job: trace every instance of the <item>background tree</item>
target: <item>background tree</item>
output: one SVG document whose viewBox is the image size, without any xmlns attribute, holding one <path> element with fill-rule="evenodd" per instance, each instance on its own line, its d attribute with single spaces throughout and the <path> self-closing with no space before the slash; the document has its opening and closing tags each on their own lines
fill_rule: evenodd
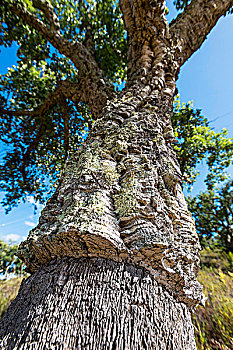
<svg viewBox="0 0 233 350">
<path fill-rule="evenodd" d="M 22 275 L 23 271 L 23 265 L 22 261 L 18 258 L 16 253 L 18 248 L 18 245 L 12 244 L 7 244 L 7 243 L 0 240 L 0 258 L 1 256 L 0 263 L 0 275 L 4 274 L 6 278 L 8 274 Z"/>
<path fill-rule="evenodd" d="M 232 180 L 226 183 L 223 187 L 217 189 L 204 192 L 193 198 L 189 197 L 189 207 L 195 219 L 197 231 L 202 245 L 204 246 L 208 245 L 208 241 L 210 242 L 214 240 L 217 245 L 224 248 L 228 252 L 233 250 L 233 182 Z"/>
<path fill-rule="evenodd" d="M 193 197 L 187 197 L 188 201 L 189 209 L 194 217 L 200 241 L 203 248 L 208 246 L 215 247 L 217 246 L 227 251 L 232 251 L 232 180 L 229 180 L 224 186 L 224 180 L 228 179 L 227 168 L 232 164 L 233 148 L 233 142 L 232 138 L 227 138 L 227 130 L 223 128 L 222 132 L 217 133 L 209 126 L 209 122 L 201 115 L 201 111 L 193 109 L 191 104 L 183 104 L 181 107 L 178 99 L 175 103 L 174 112 L 172 118 L 172 122 L 174 130 L 174 134 L 178 141 L 174 147 L 176 151 L 183 176 L 186 189 L 190 191 L 199 174 L 197 166 L 201 161 L 205 161 L 208 169 L 205 181 L 208 190 Z"/>
<path fill-rule="evenodd" d="M 172 123 L 174 130 L 174 134 L 177 140 L 174 146 L 183 176 L 184 184 L 189 192 L 190 191 L 198 176 L 200 174 L 197 167 L 202 161 L 206 163 L 207 169 L 206 179 L 204 181 L 208 190 L 212 189 L 218 184 L 229 178 L 229 174 L 227 172 L 227 168 L 231 165 L 233 157 L 233 139 L 227 137 L 228 132 L 225 128 L 220 132 L 216 132 L 211 128 L 207 119 L 201 114 L 201 110 L 197 109 L 194 109 L 191 103 L 180 105 L 180 100 L 176 98 L 172 118 Z"/>
<path fill-rule="evenodd" d="M 37 191 L 28 160 L 34 145 L 39 143 L 50 127 L 51 121 L 62 116 L 64 145 L 62 154 L 66 154 L 68 141 L 67 114 L 79 112 L 80 106 L 87 105 L 94 123 L 85 142 L 66 162 L 58 187 L 43 211 L 39 224 L 20 247 L 19 253 L 33 274 L 22 286 L 18 296 L 2 321 L 3 347 L 17 349 L 23 346 L 26 350 L 36 343 L 41 348 L 65 348 L 148 349 L 195 349 L 195 345 L 189 310 L 204 299 L 196 279 L 199 263 L 199 245 L 193 222 L 182 193 L 182 175 L 171 144 L 175 141 L 170 120 L 176 81 L 180 68 L 201 45 L 219 18 L 233 6 L 232 0 L 192 1 L 169 26 L 165 18 L 165 1 L 120 1 L 120 5 L 112 1 L 82 2 L 78 4 L 68 1 L 27 0 L 21 1 L 5 1 L 1 3 L 3 42 L 7 45 L 14 37 L 21 47 L 19 55 L 23 65 L 39 83 L 27 86 L 28 94 L 12 90 L 11 102 L 5 94 L 2 99 L 2 113 L 6 121 L 6 127 L 15 147 L 8 151 L 8 163 L 14 164 L 11 172 L 16 176 L 9 189 L 16 194 L 11 199 L 14 204 L 22 187 L 27 194 Z M 71 76 L 62 76 L 58 84 L 56 69 L 50 67 L 56 50 L 60 53 L 57 60 L 67 62 L 73 69 Z M 122 93 L 114 91 L 113 82 L 122 75 L 126 63 L 125 56 L 127 51 L 127 83 Z M 48 84 L 42 61 L 48 62 L 49 76 L 53 77 L 50 94 L 42 83 Z M 20 136 L 28 117 L 33 140 Z M 27 54 L 21 42 L 25 40 L 35 45 Z M 120 13 L 122 13 L 127 34 L 127 50 L 125 36 Z M 14 166 L 16 158 L 24 167 Z"/>
</svg>

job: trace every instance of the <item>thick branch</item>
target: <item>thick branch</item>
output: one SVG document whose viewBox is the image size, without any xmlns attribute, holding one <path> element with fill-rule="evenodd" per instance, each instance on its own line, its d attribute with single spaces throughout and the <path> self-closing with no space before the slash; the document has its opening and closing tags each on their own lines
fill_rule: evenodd
<svg viewBox="0 0 233 350">
<path fill-rule="evenodd" d="M 61 81 L 55 90 L 49 94 L 43 103 L 35 109 L 30 111 L 31 110 L 14 110 L 16 111 L 5 109 L 1 109 L 0 107 L 0 114 L 5 114 L 11 116 L 29 116 L 33 117 L 44 114 L 56 104 L 60 102 L 64 95 L 67 99 L 68 98 L 74 102 L 78 101 L 80 97 L 80 89 L 79 84 L 77 84 L 67 81 Z"/>
<path fill-rule="evenodd" d="M 120 4 L 124 19 L 125 26 L 127 31 L 131 35 L 136 35 L 135 31 L 137 31 L 149 26 L 159 24 L 156 22 L 163 22 L 165 13 L 166 4 L 166 0 L 158 0 L 152 1 L 146 0 L 120 0 Z"/>
<path fill-rule="evenodd" d="M 136 78 L 137 82 L 140 79 L 144 84 L 149 77 L 154 75 L 154 72 L 159 70 L 158 64 L 161 64 L 163 58 L 167 47 L 169 44 L 168 25 L 165 16 L 166 0 L 157 0 L 153 1 L 147 0 L 120 0 L 120 4 L 124 19 L 125 26 L 128 34 L 127 36 L 128 42 L 128 85 L 131 85 Z"/>
<path fill-rule="evenodd" d="M 46 124 L 42 123 L 39 128 L 38 132 L 35 138 L 28 147 L 23 155 L 22 161 L 22 165 L 20 166 L 23 179 L 25 183 L 27 182 L 27 178 L 26 169 L 27 163 L 30 158 L 30 155 L 33 150 L 35 150 L 40 141 L 44 134 L 45 130 L 45 125 Z"/>
<path fill-rule="evenodd" d="M 56 30 L 58 30 L 60 29 L 60 25 L 59 20 L 55 12 L 53 7 L 49 1 L 45 0 L 33 0 L 33 6 L 38 9 L 42 11 L 45 15 L 49 22 L 51 27 Z"/>
<path fill-rule="evenodd" d="M 12 4 L 9 4 L 10 10 L 15 14 L 25 21 L 28 25 L 32 26 L 35 30 L 42 34 L 44 38 L 48 40 L 53 46 L 59 50 L 59 52 L 65 55 L 68 53 L 68 49 L 65 46 L 65 44 L 70 44 L 68 41 L 63 38 L 59 30 L 54 28 L 50 28 L 43 23 L 36 15 L 28 11 L 26 7 L 21 4 L 19 4 L 16 0 L 12 0 Z"/>
<path fill-rule="evenodd" d="M 82 91 L 81 100 L 89 105 L 90 109 L 94 116 L 98 116 L 105 105 L 108 99 L 113 93 L 114 89 L 112 85 L 104 78 L 103 73 L 99 68 L 94 57 L 83 44 L 77 41 L 71 42 L 64 38 L 57 26 L 48 27 L 35 15 L 27 10 L 24 6 L 18 4 L 16 0 L 13 0 L 13 5 L 9 4 L 11 11 L 24 20 L 27 24 L 31 26 L 37 31 L 42 34 L 44 38 L 48 40 L 60 53 L 64 55 L 72 61 L 79 72 L 79 77 Z M 48 7 L 45 6 L 43 11 L 47 13 L 47 17 L 52 21 L 52 16 L 51 12 L 47 11 Z M 41 4 L 42 0 L 36 0 L 37 3 Z"/>
<path fill-rule="evenodd" d="M 211 30 L 216 24 L 218 20 L 221 16 L 225 15 L 228 10 L 233 6 L 233 0 L 193 0 L 185 9 L 175 20 L 171 22 L 170 27 L 170 32 L 173 43 L 175 47 L 175 57 L 179 65 L 182 66 L 186 61 L 202 44 Z"/>
</svg>

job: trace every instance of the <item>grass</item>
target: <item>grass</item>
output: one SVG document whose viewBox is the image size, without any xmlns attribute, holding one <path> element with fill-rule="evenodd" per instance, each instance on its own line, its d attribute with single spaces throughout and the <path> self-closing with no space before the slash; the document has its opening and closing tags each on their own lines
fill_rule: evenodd
<svg viewBox="0 0 233 350">
<path fill-rule="evenodd" d="M 199 274 L 198 280 L 204 287 L 204 293 L 207 298 L 205 307 L 199 306 L 193 316 L 193 320 L 195 328 L 197 345 L 199 350 L 229 350 L 233 349 L 233 272 L 224 273 L 222 270 L 203 268 Z"/>
<path fill-rule="evenodd" d="M 5 281 L 4 280 L 0 280 L 0 317 L 2 317 L 13 300 L 16 296 L 18 292 L 22 279 L 22 277 L 18 278 L 13 278 L 9 280 Z"/>
</svg>

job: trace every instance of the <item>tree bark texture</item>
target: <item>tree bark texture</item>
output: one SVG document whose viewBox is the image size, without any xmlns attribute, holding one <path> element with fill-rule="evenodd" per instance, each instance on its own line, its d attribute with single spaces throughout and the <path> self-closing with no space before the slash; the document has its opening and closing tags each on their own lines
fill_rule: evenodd
<svg viewBox="0 0 233 350">
<path fill-rule="evenodd" d="M 96 122 L 86 142 L 67 165 L 61 185 L 42 213 L 38 227 L 31 232 L 28 238 L 20 247 L 20 254 L 30 269 L 34 271 L 42 264 L 56 257 L 68 256 L 77 257 L 96 257 L 110 258 L 116 261 L 124 261 L 136 263 L 150 270 L 154 277 L 175 293 L 179 299 L 193 306 L 202 300 L 201 288 L 196 281 L 199 263 L 199 244 L 192 217 L 188 211 L 182 192 L 182 177 L 170 142 L 173 138 L 170 120 L 171 98 L 165 93 L 153 91 L 149 86 L 137 92 L 128 92 L 119 100 L 109 103 L 102 118 Z"/>
<path fill-rule="evenodd" d="M 116 350 L 121 349 L 128 350 L 135 349 L 192 350 L 196 349 L 189 309 L 184 303 L 177 302 L 173 295 L 162 286 L 157 283 L 147 270 L 125 263 L 117 263 L 110 260 L 98 258 L 83 258 L 79 259 L 63 258 L 59 262 L 53 261 L 45 265 L 22 284 L 18 295 L 10 307 L 2 323 L 0 335 L 6 335 L 1 345 L 1 349 L 41 350 L 47 349 L 52 350 L 65 349 L 90 350 L 97 349 Z"/>
<path fill-rule="evenodd" d="M 48 333 L 57 334 L 61 339 L 61 349 L 158 349 L 196 349 L 189 311 L 203 300 L 202 289 L 196 279 L 199 267 L 199 244 L 193 220 L 188 210 L 182 191 L 182 176 L 172 146 L 174 139 L 170 118 L 172 111 L 177 66 L 175 61 L 171 62 L 171 50 L 168 46 L 167 28 L 160 20 L 156 28 L 160 34 L 154 41 L 153 31 L 145 37 L 144 32 L 131 38 L 130 49 L 136 69 L 129 69 L 128 87 L 114 99 L 109 99 L 101 117 L 95 121 L 86 141 L 67 164 L 59 188 L 43 210 L 38 226 L 31 231 L 27 240 L 20 245 L 19 254 L 34 274 L 20 292 L 28 295 L 28 302 L 25 296 L 20 296 L 25 309 L 24 316 L 13 334 L 7 320 L 18 319 L 15 315 L 20 303 L 11 308 L 3 320 L 4 348 L 9 349 L 46 349 L 46 343 L 50 344 Z M 63 257 L 76 258 L 73 263 L 81 272 L 90 269 L 82 278 L 82 283 L 77 283 L 70 271 L 62 293 L 54 287 L 54 305 L 50 307 L 45 292 L 57 284 L 53 281 L 43 287 L 39 282 L 41 274 L 50 282 L 50 273 L 41 266 L 55 259 L 63 259 Z M 81 307 L 74 303 L 73 313 L 79 315 L 74 321 L 68 313 L 71 295 L 76 296 L 80 287 L 81 299 L 86 301 Z M 119 273 L 130 265 L 136 276 L 140 270 L 148 279 L 143 278 L 135 290 L 130 275 Z M 101 289 L 92 272 L 95 266 L 92 259 L 111 259 L 98 267 Z M 30 281 L 35 281 L 37 294 L 44 300 L 39 312 L 33 297 Z M 104 279 L 109 275 L 109 284 L 106 288 L 107 293 L 113 293 L 112 302 L 103 297 Z M 59 269 L 63 270 L 63 262 L 55 265 L 54 280 L 59 279 Z M 55 306 L 57 320 L 46 315 Z M 93 311 L 93 304 L 102 306 L 104 311 Z M 117 280 L 119 287 L 110 287 Z M 36 333 L 42 327 L 40 339 Z M 85 345 L 90 336 L 91 345 Z M 89 279 L 95 281 L 90 288 Z M 69 284 L 74 293 L 69 294 Z M 89 306 L 82 310 L 86 302 Z M 22 329 L 27 329 L 28 337 Z"/>
</svg>

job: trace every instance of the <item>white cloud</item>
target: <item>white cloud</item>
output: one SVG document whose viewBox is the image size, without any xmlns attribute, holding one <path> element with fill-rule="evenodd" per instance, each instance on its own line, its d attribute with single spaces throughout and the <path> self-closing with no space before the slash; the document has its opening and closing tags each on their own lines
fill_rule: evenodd
<svg viewBox="0 0 233 350">
<path fill-rule="evenodd" d="M 28 202 L 32 204 L 36 204 L 36 202 L 33 196 L 27 196 L 27 198 Z"/>
<path fill-rule="evenodd" d="M 35 227 L 36 225 L 34 222 L 28 221 L 23 222 L 26 223 L 24 224 L 30 227 Z"/>
<path fill-rule="evenodd" d="M 8 234 L 6 235 L 2 238 L 6 241 L 11 241 L 16 242 L 20 240 L 20 236 L 17 234 Z"/>
<path fill-rule="evenodd" d="M 36 202 L 33 196 L 27 196 L 27 200 L 30 204 L 34 204 L 37 208 L 38 211 L 40 212 L 44 207 L 44 205 L 40 204 L 37 200 Z"/>
</svg>

